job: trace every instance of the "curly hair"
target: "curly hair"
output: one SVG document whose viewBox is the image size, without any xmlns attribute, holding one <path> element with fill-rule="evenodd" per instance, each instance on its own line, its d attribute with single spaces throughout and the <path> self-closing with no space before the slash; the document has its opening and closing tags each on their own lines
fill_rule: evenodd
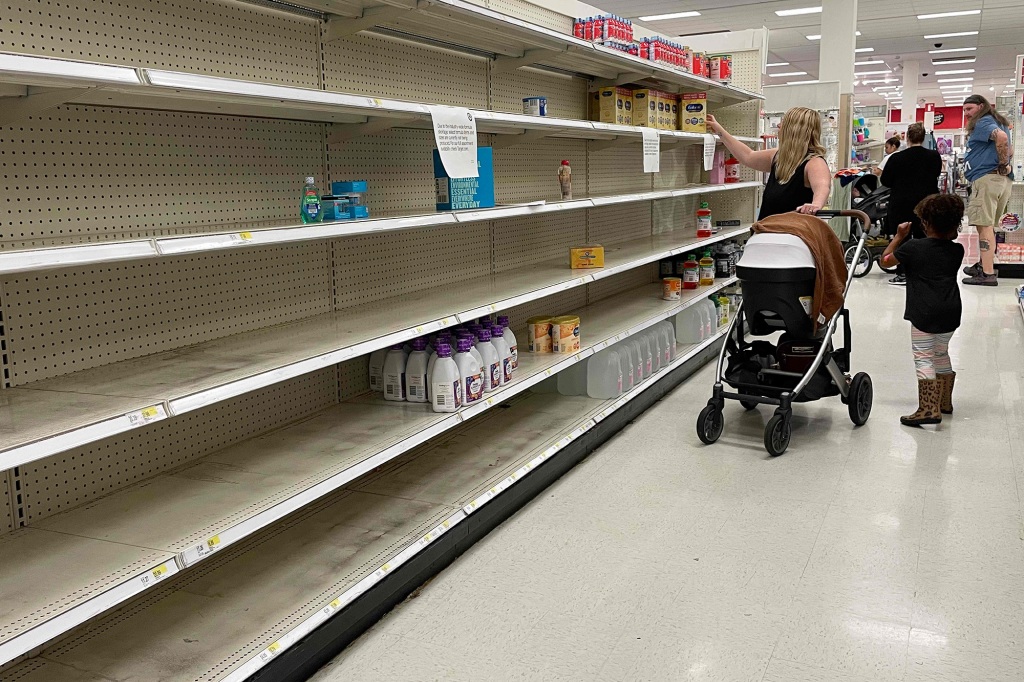
<svg viewBox="0 0 1024 682">
<path fill-rule="evenodd" d="M 955 194 L 935 194 L 922 199 L 914 209 L 915 214 L 920 218 L 924 226 L 931 229 L 937 236 L 955 240 L 964 215 L 965 207 L 963 200 Z"/>
</svg>

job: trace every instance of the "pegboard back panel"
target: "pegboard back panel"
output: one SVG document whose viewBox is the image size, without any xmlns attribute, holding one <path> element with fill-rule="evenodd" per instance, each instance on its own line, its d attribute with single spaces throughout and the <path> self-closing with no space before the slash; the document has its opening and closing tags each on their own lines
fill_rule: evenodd
<svg viewBox="0 0 1024 682">
<path fill-rule="evenodd" d="M 332 310 L 331 260 L 328 242 L 314 242 L 278 247 L 272 247 L 16 275 L 0 281 L 4 303 L 12 386 L 194 344 L 242 332 L 300 319 Z"/>
<path fill-rule="evenodd" d="M 696 234 L 696 212 L 700 208 L 701 199 L 708 199 L 717 195 L 711 194 L 703 197 L 699 196 L 687 196 L 655 201 L 653 211 L 653 233 L 658 235 L 680 231 L 687 231 L 691 236 Z M 712 210 L 712 216 L 713 220 L 729 218 L 729 215 L 720 215 Z"/>
<path fill-rule="evenodd" d="M 608 206 L 589 209 L 587 244 L 609 245 L 624 241 L 647 237 L 652 234 L 652 204 L 656 205 L 656 202 L 639 202 L 635 203 Z"/>
<path fill-rule="evenodd" d="M 0 535 L 15 528 L 15 509 L 16 507 L 14 495 L 12 491 L 13 472 L 9 471 L 2 471 L 0 474 Z"/>
<path fill-rule="evenodd" d="M 761 189 L 746 189 L 737 191 L 709 194 L 704 197 L 712 211 L 712 215 L 714 220 L 727 219 L 738 219 L 746 223 L 752 223 L 756 218 L 757 212 L 760 206 Z"/>
<path fill-rule="evenodd" d="M 566 15 L 547 8 L 538 3 L 534 3 L 527 0 L 487 0 L 487 7 L 495 11 L 510 15 L 522 20 L 567 34 L 572 34 L 573 19 Z"/>
<path fill-rule="evenodd" d="M 329 174 L 330 181 L 367 180 L 369 191 L 364 198 L 372 216 L 383 216 L 407 213 L 434 212 L 436 205 L 436 192 L 432 162 L 432 151 L 435 147 L 432 131 L 395 129 L 381 134 L 362 137 L 330 147 L 328 154 Z"/>
<path fill-rule="evenodd" d="M 337 403 L 337 379 L 335 367 L 330 367 L 178 417 L 165 420 L 107 439 L 34 462 L 21 468 L 24 516 L 18 520 L 18 525 L 27 525 L 66 510 L 86 503 L 226 447 L 304 418 Z"/>
<path fill-rule="evenodd" d="M 412 294 L 444 285 L 456 287 L 464 280 L 491 274 L 491 240 L 489 223 L 473 223 L 389 234 L 369 235 L 336 240 L 334 245 L 335 291 L 335 307 L 342 309 L 404 294 Z"/>
<path fill-rule="evenodd" d="M 588 185 L 590 196 L 596 196 L 651 191 L 657 174 L 644 174 L 643 169 L 642 149 L 639 144 L 627 143 L 623 145 L 590 153 L 588 159 Z"/>
<path fill-rule="evenodd" d="M 620 293 L 658 281 L 658 263 L 652 263 L 645 266 L 635 268 L 623 273 L 609 277 L 587 285 L 587 305 L 592 305 L 602 300 L 620 294 Z M 638 292 L 638 296 L 645 295 Z"/>
<path fill-rule="evenodd" d="M 676 144 L 674 145 L 661 145 L 660 172 L 653 175 L 655 190 L 679 188 L 689 184 L 707 182 L 707 177 L 703 169 L 703 153 L 702 146 L 690 144 Z"/>
<path fill-rule="evenodd" d="M 365 355 L 340 363 L 336 366 L 338 379 L 338 401 L 342 402 L 366 392 L 370 390 L 369 381 L 369 355 Z"/>
<path fill-rule="evenodd" d="M 487 61 L 429 49 L 372 35 L 358 34 L 347 38 L 324 44 L 324 86 L 327 90 L 365 94 L 378 97 L 462 106 L 480 109 L 488 109 L 488 74 Z"/>
<path fill-rule="evenodd" d="M 574 211 L 566 213 L 495 221 L 493 225 L 493 266 L 495 274 L 501 272 L 559 258 L 563 259 L 568 269 L 570 247 L 587 244 L 587 224 L 585 211 Z"/>
<path fill-rule="evenodd" d="M 569 160 L 572 171 L 574 196 L 585 196 L 588 162 L 585 141 L 559 138 L 547 138 L 538 143 L 494 149 L 495 194 L 497 203 L 515 203 L 541 200 L 558 201 L 561 196 L 557 173 L 562 160 Z"/>
<path fill-rule="evenodd" d="M 506 311 L 498 311 L 503 315 L 508 315 L 510 319 L 510 326 L 517 338 L 520 353 L 527 353 L 528 338 L 527 331 L 527 320 L 535 316 L 557 316 L 572 313 L 585 307 L 587 303 L 585 287 L 577 287 L 545 298 L 529 302 Z M 581 322 L 581 332 L 582 338 L 586 339 L 586 326 Z"/>
<path fill-rule="evenodd" d="M 758 123 L 761 103 L 758 99 L 725 107 L 716 108 L 713 113 L 722 125 L 734 135 L 745 136 L 759 136 Z M 731 83 L 738 87 L 757 92 L 762 92 L 762 63 L 760 52 L 755 50 L 733 52 L 733 79 Z"/>
<path fill-rule="evenodd" d="M 0 127 L 0 163 L 3 167 L 2 188 L 7 210 L 0 213 L 0 249 L 35 248 L 84 242 L 189 233 L 226 225 L 254 225 L 297 221 L 299 198 L 304 176 L 324 177 L 324 125 L 313 123 L 142 110 L 67 106 L 33 117 L 18 126 Z"/>
<path fill-rule="evenodd" d="M 547 97 L 547 115 L 553 117 L 584 120 L 588 120 L 588 81 L 578 78 L 547 73 L 538 70 L 522 69 L 517 71 L 492 73 L 490 80 L 491 86 L 491 110 L 520 114 L 524 113 L 522 99 L 527 97 L 542 96 Z"/>
<path fill-rule="evenodd" d="M 314 19 L 273 11 L 251 4 L 213 0 L 89 0 L 85 2 L 57 2 L 53 0 L 4 0 L 0 14 L 0 51 L 197 73 L 314 88 L 319 87 L 319 23 Z"/>
</svg>

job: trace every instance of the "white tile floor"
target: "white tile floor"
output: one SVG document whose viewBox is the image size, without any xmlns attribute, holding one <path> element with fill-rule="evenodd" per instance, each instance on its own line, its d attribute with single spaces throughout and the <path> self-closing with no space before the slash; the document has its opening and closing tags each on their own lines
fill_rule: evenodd
<svg viewBox="0 0 1024 682">
<path fill-rule="evenodd" d="M 760 444 L 768 407 L 749 414 L 730 402 L 725 435 L 717 445 L 702 448 L 694 433 L 695 417 L 711 391 L 710 367 L 692 378 L 475 547 L 341 654 L 315 678 L 319 682 L 349 681 L 506 680 L 777 682 L 1019 682 L 1024 679 L 1024 533 L 1021 489 L 1024 485 L 1024 327 L 1008 280 L 996 289 L 964 289 L 965 318 L 951 348 L 958 376 L 955 417 L 925 431 L 901 427 L 897 416 L 912 411 L 916 397 L 902 289 L 887 286 L 881 273 L 857 281 L 852 298 L 855 369 L 872 373 L 876 395 L 871 421 L 855 431 L 837 398 L 800 407 L 789 452 L 770 460 Z"/>
</svg>

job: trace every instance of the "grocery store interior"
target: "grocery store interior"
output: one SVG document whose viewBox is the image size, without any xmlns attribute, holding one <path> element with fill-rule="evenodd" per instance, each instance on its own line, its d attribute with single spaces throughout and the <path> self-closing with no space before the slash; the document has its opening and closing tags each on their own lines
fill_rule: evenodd
<svg viewBox="0 0 1024 682">
<path fill-rule="evenodd" d="M 997 286 L 961 286 L 962 321 L 950 344 L 954 407 L 917 428 L 900 423 L 919 403 L 905 288 L 885 258 L 887 189 L 877 179 L 888 141 L 919 121 L 943 165 L 934 192 L 972 200 L 964 99 L 981 94 L 1015 131 L 1024 123 L 1024 6 L 1017 0 L 601 0 L 597 6 L 566 0 L 10 0 L 0 5 L 0 472 L 0 678 L 3 682 L 505 680 L 776 682 L 1020 682 L 1024 677 L 1024 430 L 1024 144 L 1012 144 L 1010 199 L 994 227 Z M 820 220 L 788 213 L 757 223 L 768 175 L 738 161 L 753 152 L 782 148 L 782 118 L 793 106 L 811 109 L 832 183 Z M 955 238 L 971 266 L 984 240 L 966 218 Z M 779 235 L 777 219 L 800 225 Z"/>
</svg>

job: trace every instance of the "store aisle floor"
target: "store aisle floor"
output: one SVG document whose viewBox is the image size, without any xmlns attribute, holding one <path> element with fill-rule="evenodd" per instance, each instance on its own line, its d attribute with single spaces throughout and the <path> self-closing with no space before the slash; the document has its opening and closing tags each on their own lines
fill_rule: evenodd
<svg viewBox="0 0 1024 682">
<path fill-rule="evenodd" d="M 903 292 L 874 272 L 853 287 L 854 369 L 872 373 L 876 404 L 868 426 L 854 430 L 838 398 L 798 407 L 790 451 L 773 460 L 760 445 L 768 408 L 748 413 L 730 402 L 725 433 L 718 445 L 702 447 L 693 432 L 696 415 L 710 394 L 712 369 L 702 370 L 407 600 L 318 674 L 316 682 L 461 680 L 791 682 L 1014 681 L 1024 680 L 1024 534 L 1021 491 L 1024 485 L 1024 327 L 1008 280 L 996 289 L 964 289 L 965 320 L 951 347 L 957 378 L 956 413 L 940 426 L 917 430 L 900 426 L 897 416 L 913 411 L 916 394 L 907 323 L 902 320 Z"/>
</svg>

